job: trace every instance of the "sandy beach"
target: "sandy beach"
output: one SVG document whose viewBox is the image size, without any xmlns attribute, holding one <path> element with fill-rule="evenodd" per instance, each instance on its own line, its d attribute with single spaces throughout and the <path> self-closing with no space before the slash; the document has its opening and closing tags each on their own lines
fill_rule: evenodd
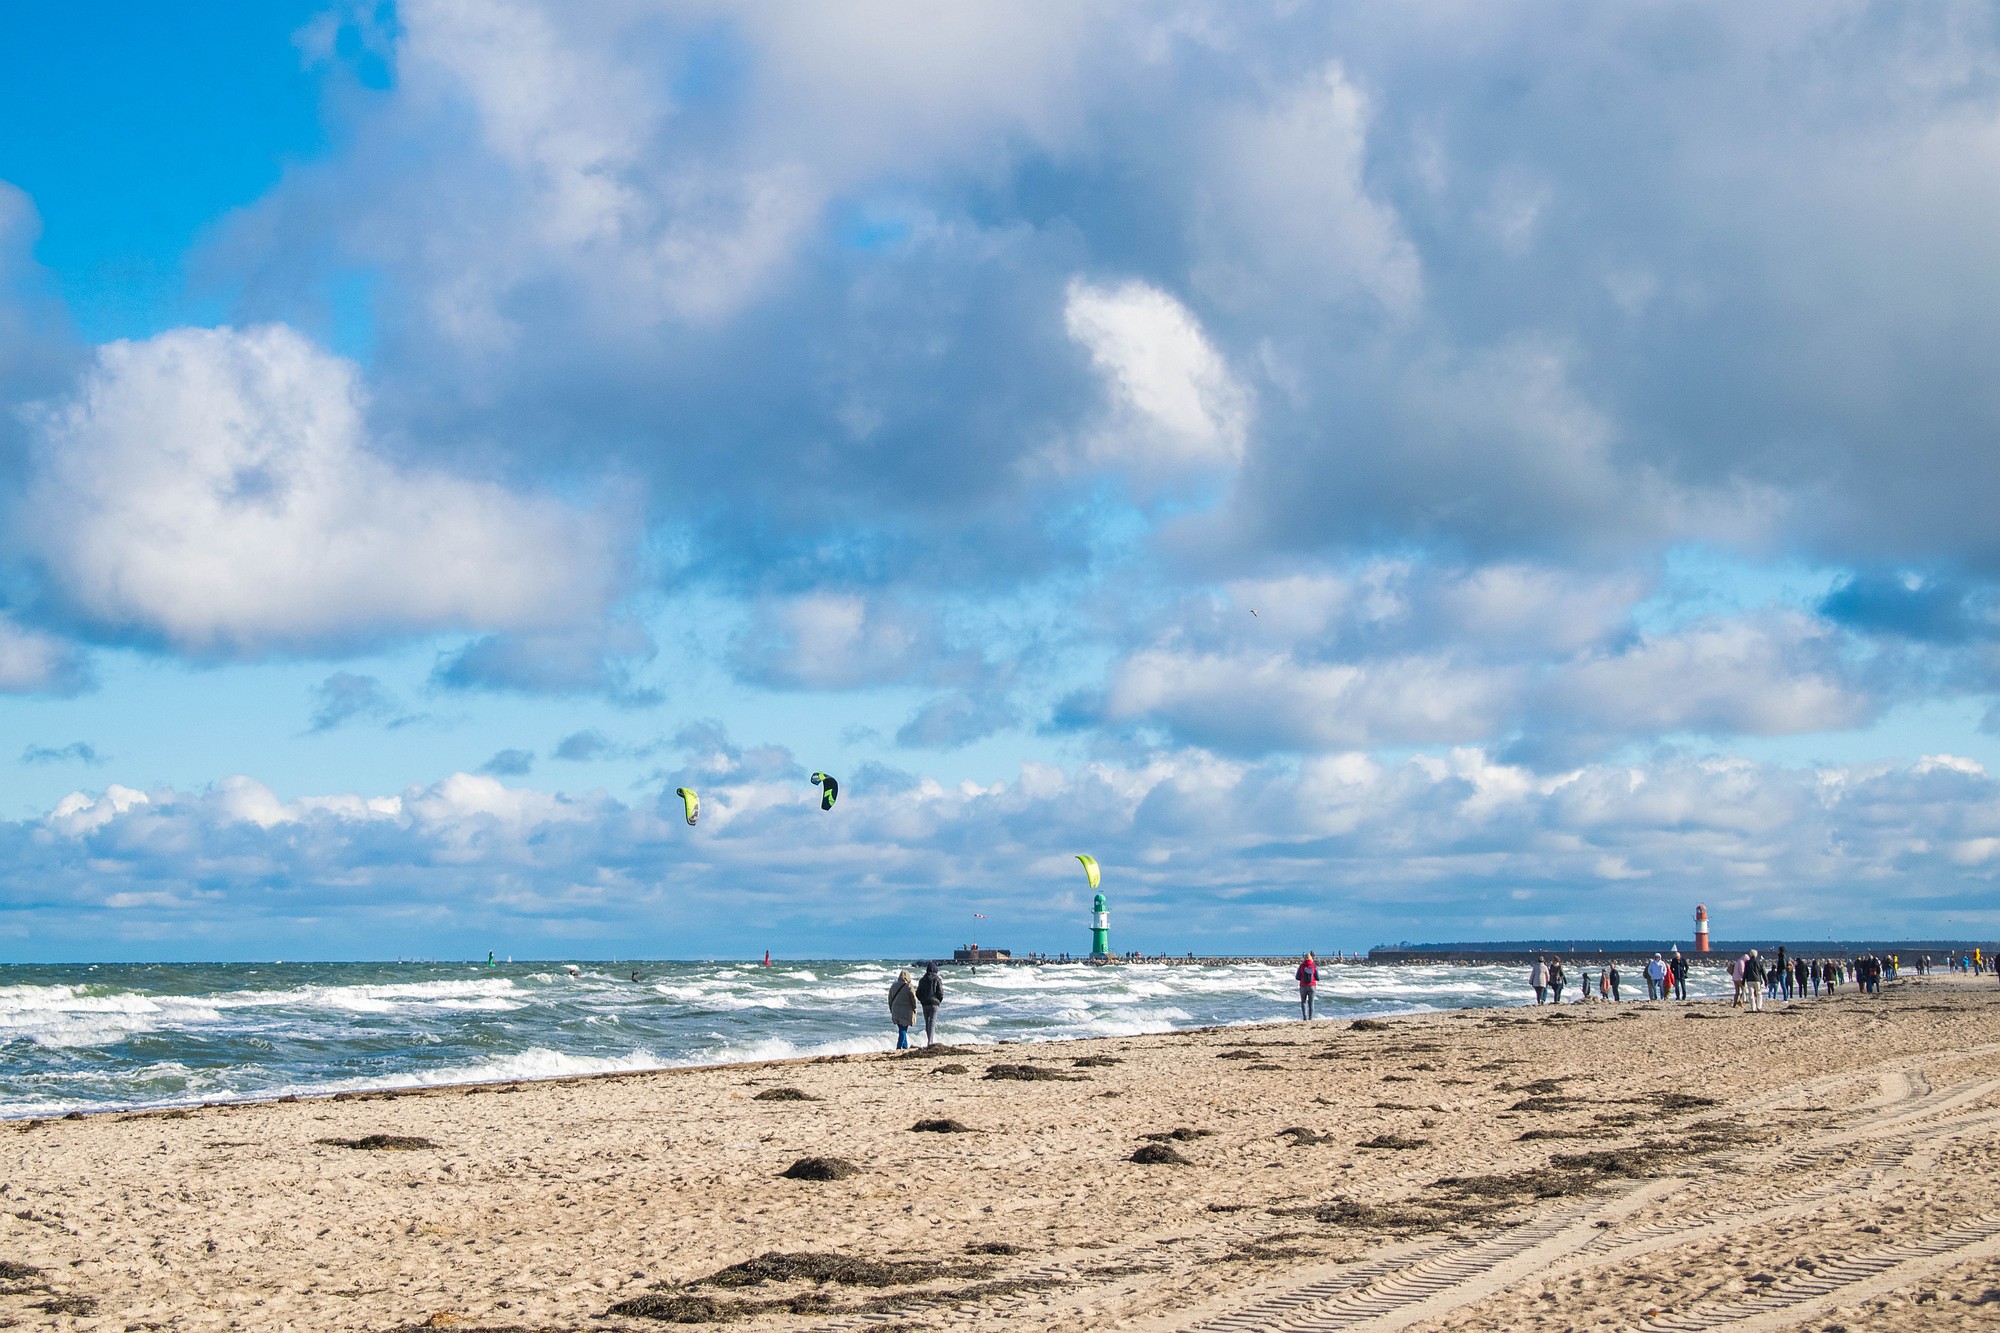
<svg viewBox="0 0 2000 1333">
<path fill-rule="evenodd" d="M 93 1329 L 644 1329 L 703 1321 L 744 1329 L 1451 1329 L 1712 1328 L 1885 1330 L 2000 1326 L 2000 985 L 1938 977 L 1750 1014 L 1721 1005 L 1591 1004 L 921 1052 L 6 1124 L 0 1174 L 0 1326 Z"/>
</svg>

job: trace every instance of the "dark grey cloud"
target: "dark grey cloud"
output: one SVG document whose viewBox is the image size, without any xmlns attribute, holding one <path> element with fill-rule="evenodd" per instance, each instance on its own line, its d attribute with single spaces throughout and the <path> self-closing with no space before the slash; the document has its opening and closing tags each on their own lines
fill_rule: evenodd
<svg viewBox="0 0 2000 1333">
<path fill-rule="evenodd" d="M 921 706 L 896 733 L 896 743 L 907 748 L 942 750 L 955 749 L 982 739 L 1015 724 L 1021 715 L 1004 696 L 962 691 L 943 696 Z"/>
<path fill-rule="evenodd" d="M 535 761 L 534 752 L 510 747 L 497 752 L 478 769 L 480 773 L 498 777 L 522 777 L 532 771 Z"/>
<path fill-rule="evenodd" d="M 606 756 L 614 751 L 613 743 L 601 732 L 594 728 L 574 733 L 562 739 L 554 748 L 552 755 L 554 759 L 576 762 L 589 762 Z"/>
<path fill-rule="evenodd" d="M 479 638 L 440 658 L 430 677 L 431 686 L 448 691 L 486 691 L 555 696 L 598 696 L 622 708 L 650 708 L 666 698 L 659 689 L 635 682 L 635 672 L 653 657 L 654 646 L 642 630 L 628 623 L 613 622 L 598 629 L 554 632 L 495 634 Z"/>
<path fill-rule="evenodd" d="M 403 708 L 392 692 L 376 677 L 342 670 L 332 673 L 309 691 L 314 704 L 308 729 L 315 733 L 329 731 L 355 721 L 369 721 L 395 726 L 414 720 Z"/>
<path fill-rule="evenodd" d="M 1991 613 L 1992 593 L 1952 579 L 1903 577 L 1880 574 L 1857 574 L 1842 581 L 1821 600 L 1818 609 L 1821 616 L 1863 632 L 1943 645 L 1953 645 L 2000 636 L 2000 624 Z"/>
<path fill-rule="evenodd" d="M 666 748 L 666 742 L 656 739 L 636 743 L 616 740 L 595 727 L 573 733 L 561 739 L 551 751 L 551 758 L 572 762 L 592 762 L 608 759 L 632 760 L 649 758 Z"/>
<path fill-rule="evenodd" d="M 105 761 L 94 746 L 86 742 L 78 741 L 54 747 L 31 744 L 24 749 L 20 762 L 27 764 L 80 764 L 88 766 L 101 766 Z"/>
</svg>

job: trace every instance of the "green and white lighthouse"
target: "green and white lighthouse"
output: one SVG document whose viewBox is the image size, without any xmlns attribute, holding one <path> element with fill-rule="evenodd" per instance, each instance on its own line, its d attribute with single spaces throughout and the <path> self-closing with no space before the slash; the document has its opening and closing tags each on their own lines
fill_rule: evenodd
<svg viewBox="0 0 2000 1333">
<path fill-rule="evenodd" d="M 1096 958 L 1106 958 L 1110 957 L 1109 944 L 1109 916 L 1104 895 L 1099 892 L 1095 897 L 1093 907 L 1091 957 Z"/>
</svg>

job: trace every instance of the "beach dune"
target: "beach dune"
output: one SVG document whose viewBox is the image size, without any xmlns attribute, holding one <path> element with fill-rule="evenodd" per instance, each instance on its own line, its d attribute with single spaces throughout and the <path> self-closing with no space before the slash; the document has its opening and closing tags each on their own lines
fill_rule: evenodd
<svg viewBox="0 0 2000 1333">
<path fill-rule="evenodd" d="M 1718 1005 L 1599 1004 L 1417 1015 L 1362 1024 L 1280 1024 L 1057 1044 L 991 1046 L 29 1122 L 0 1126 L 0 1325 L 98 1329 L 657 1329 L 670 1322 L 752 1329 L 1436 1329 L 2000 1327 L 2000 986 L 1946 976 L 1749 1013 Z"/>
</svg>

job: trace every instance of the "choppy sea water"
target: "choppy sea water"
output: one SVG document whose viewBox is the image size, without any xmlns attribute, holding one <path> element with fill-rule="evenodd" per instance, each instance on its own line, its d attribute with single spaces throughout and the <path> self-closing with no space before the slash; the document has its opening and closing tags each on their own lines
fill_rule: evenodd
<svg viewBox="0 0 2000 1333">
<path fill-rule="evenodd" d="M 0 1118 L 341 1091 L 520 1079 L 889 1049 L 893 1044 L 885 994 L 899 964 L 872 960 L 803 963 L 447 964 L 443 963 L 0 966 Z M 1067 965 L 948 968 L 939 1040 L 972 1044 L 1139 1034 L 1205 1025 L 1257 1023 L 1296 1017 L 1296 989 L 1289 969 L 1262 965 L 1174 966 L 1141 963 L 1106 967 Z M 1317 1010 L 1325 1018 L 1524 1003 L 1532 998 L 1517 967 L 1326 965 Z M 1689 982 L 1698 997 L 1722 993 L 1728 984 L 1715 969 L 1696 969 Z"/>
</svg>

